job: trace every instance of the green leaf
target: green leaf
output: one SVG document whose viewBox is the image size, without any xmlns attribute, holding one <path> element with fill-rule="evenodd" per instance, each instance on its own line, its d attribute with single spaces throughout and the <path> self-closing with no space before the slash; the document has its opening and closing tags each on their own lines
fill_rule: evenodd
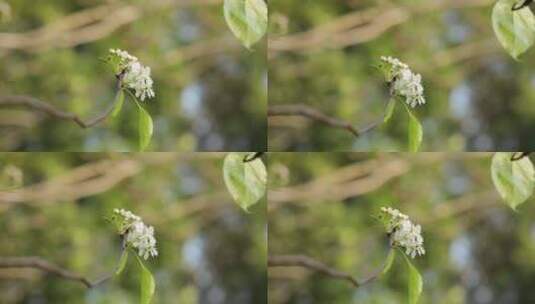
<svg viewBox="0 0 535 304">
<path fill-rule="evenodd" d="M 406 106 L 407 111 L 409 115 L 408 133 L 409 151 L 412 152 L 416 152 L 418 151 L 422 141 L 423 137 L 423 130 L 421 125 L 419 121 L 416 116 L 412 113 L 410 109 Z"/>
<path fill-rule="evenodd" d="M 402 253 L 406 262 L 407 267 L 408 279 L 408 304 L 416 304 L 418 301 L 423 289 L 423 284 L 421 276 L 418 270 L 414 267 L 409 258 L 406 254 Z"/>
<path fill-rule="evenodd" d="M 152 298 L 155 290 L 155 283 L 153 277 L 151 273 L 145 266 L 140 258 L 136 253 L 136 257 L 140 267 L 140 304 L 150 304 Z"/>
<path fill-rule="evenodd" d="M 381 273 L 383 275 L 384 275 L 390 270 L 394 260 L 396 251 L 391 249 L 385 261 L 383 269 Z"/>
<path fill-rule="evenodd" d="M 224 181 L 228 190 L 235 201 L 243 210 L 248 211 L 248 208 L 256 203 L 265 195 L 267 178 L 266 168 L 260 158 L 248 162 L 244 162 L 244 158 L 248 153 L 229 153 L 225 158 L 223 168 Z"/>
<path fill-rule="evenodd" d="M 136 101 L 139 111 L 138 110 L 139 116 L 138 128 L 139 138 L 139 144 L 140 150 L 144 150 L 149 144 L 153 133 L 153 125 L 152 118 L 144 108 Z"/>
<path fill-rule="evenodd" d="M 512 153 L 501 152 L 499 153 L 495 153 L 492 160 L 491 171 L 492 179 L 495 186 L 500 195 L 514 211 L 517 207 L 528 199 L 532 195 L 535 184 L 535 173 L 533 165 L 528 157 L 513 161 L 511 161 Z"/>
<path fill-rule="evenodd" d="M 535 18 L 529 7 L 514 11 L 511 9 L 519 0 L 499 0 L 494 6 L 492 13 L 492 18 L 493 28 L 499 42 L 512 57 L 516 59 L 531 47 L 535 41 Z"/>
<path fill-rule="evenodd" d="M 124 91 L 121 89 L 117 92 L 116 97 L 114 103 L 114 107 L 111 113 L 111 117 L 116 117 L 122 108 L 122 106 L 124 102 Z"/>
<path fill-rule="evenodd" d="M 126 250 L 124 250 L 120 258 L 117 270 L 116 270 L 115 274 L 118 275 L 123 271 L 126 265 L 126 263 L 128 259 L 128 251 Z"/>
<path fill-rule="evenodd" d="M 390 119 L 392 116 L 395 109 L 396 104 L 396 100 L 395 98 L 391 98 L 386 107 L 385 112 L 384 119 L 384 123 L 387 123 Z"/>
<path fill-rule="evenodd" d="M 248 49 L 263 37 L 266 32 L 268 23 L 268 9 L 264 0 L 225 0 L 224 5 L 224 16 L 229 27 L 233 33 Z"/>
</svg>

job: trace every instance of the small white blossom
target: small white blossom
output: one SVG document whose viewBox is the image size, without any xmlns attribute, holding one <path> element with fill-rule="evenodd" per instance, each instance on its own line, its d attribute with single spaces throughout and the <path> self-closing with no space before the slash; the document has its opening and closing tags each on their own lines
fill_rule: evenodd
<svg viewBox="0 0 535 304">
<path fill-rule="evenodd" d="M 120 217 L 121 225 L 124 230 L 126 246 L 130 246 L 138 250 L 138 255 L 146 260 L 150 257 L 158 256 L 158 252 L 156 248 L 156 240 L 154 236 L 154 228 L 144 224 L 140 217 L 127 210 L 121 209 L 114 209 L 114 213 Z"/>
<path fill-rule="evenodd" d="M 132 223 L 137 221 L 141 221 L 141 218 L 138 216 L 127 210 L 123 209 L 114 209 L 113 211 L 115 214 L 120 216 L 127 227 L 128 226 L 132 224 Z"/>
<path fill-rule="evenodd" d="M 122 83 L 124 87 L 134 90 L 135 96 L 143 101 L 147 98 L 152 98 L 156 95 L 153 90 L 153 81 L 151 77 L 151 71 L 150 67 L 143 66 L 139 61 L 137 57 L 131 55 L 127 52 L 119 49 L 110 49 L 110 54 L 117 58 L 120 71 L 123 74 L 122 79 Z"/>
<path fill-rule="evenodd" d="M 399 59 L 388 56 L 382 56 L 381 59 L 385 65 L 386 64 L 389 65 L 394 70 L 408 69 L 409 68 L 408 65 L 400 61 Z"/>
<path fill-rule="evenodd" d="M 382 56 L 381 58 L 383 71 L 385 72 L 387 82 L 391 83 L 391 94 L 404 97 L 406 102 L 409 106 L 414 107 L 418 105 L 425 104 L 425 99 L 423 95 L 424 91 L 421 81 L 421 75 L 412 72 L 406 64 L 395 58 Z"/>
<path fill-rule="evenodd" d="M 138 60 L 138 58 L 129 54 L 128 52 L 118 49 L 110 49 L 109 51 L 111 55 L 115 55 L 117 57 L 119 66 L 121 70 L 127 68 L 131 63 L 139 61 Z"/>
<path fill-rule="evenodd" d="M 421 232 L 421 226 L 413 224 L 410 220 L 408 216 L 400 212 L 399 210 L 388 207 L 381 208 L 382 218 L 384 221 L 386 231 L 390 236 L 390 245 L 393 247 L 397 247 L 404 248 L 406 254 L 412 258 L 425 254 L 425 250 L 423 246 L 424 241 Z"/>
</svg>

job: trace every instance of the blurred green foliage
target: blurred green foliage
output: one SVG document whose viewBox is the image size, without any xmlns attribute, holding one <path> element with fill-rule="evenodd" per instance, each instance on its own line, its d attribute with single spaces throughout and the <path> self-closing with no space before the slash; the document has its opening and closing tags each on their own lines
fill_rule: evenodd
<svg viewBox="0 0 535 304">
<path fill-rule="evenodd" d="M 517 212 L 512 211 L 500 197 L 493 185 L 490 172 L 492 154 L 457 153 L 379 154 L 341 153 L 270 153 L 268 164 L 270 187 L 268 195 L 269 255 L 302 254 L 313 258 L 335 269 L 351 274 L 361 281 L 380 271 L 389 251 L 388 239 L 381 224 L 372 218 L 382 206 L 391 206 L 410 216 L 411 220 L 422 226 L 426 254 L 412 260 L 423 277 L 423 292 L 419 303 L 455 304 L 466 303 L 532 303 L 535 299 L 532 283 L 535 279 L 535 200 L 532 196 Z M 345 280 L 338 280 L 298 267 L 269 267 L 269 303 L 376 303 L 407 303 L 407 271 L 402 259 L 398 257 L 385 277 L 356 289 Z"/>
<path fill-rule="evenodd" d="M 3 7 L 10 6 L 10 17 L 0 19 L 0 33 L 20 34 L 16 39 L 30 37 L 34 40 L 46 40 L 24 48 L 13 49 L 16 43 L 6 38 L 0 40 L 0 95 L 20 94 L 32 96 L 49 103 L 58 108 L 75 113 L 87 120 L 101 113 L 112 101 L 115 94 L 115 77 L 99 59 L 107 54 L 109 48 L 118 48 L 126 50 L 152 69 L 156 98 L 145 102 L 146 108 L 154 120 L 154 135 L 148 150 L 161 151 L 249 151 L 266 149 L 266 70 L 265 43 L 258 44 L 251 50 L 245 49 L 229 30 L 223 16 L 223 1 L 177 1 L 61 0 L 48 1 L 0 1 Z M 5 107 L 0 110 L 0 150 L 77 151 L 137 151 L 137 127 L 138 119 L 135 105 L 128 100 L 119 116 L 88 130 L 81 129 L 71 122 L 58 120 L 35 112 Z M 74 31 L 62 32 L 59 24 L 65 26 L 72 17 L 108 5 L 112 7 L 94 17 L 94 22 Z M 43 27 L 47 30 L 33 37 L 24 34 Z M 71 47 L 70 41 L 95 36 L 93 40 L 74 43 Z M 113 23 L 131 20 L 115 28 Z M 52 37 L 48 40 L 43 38 L 46 33 Z"/>
<path fill-rule="evenodd" d="M 0 192 L 0 256 L 38 256 L 93 280 L 115 271 L 120 255 L 120 238 L 103 217 L 109 216 L 114 208 L 125 208 L 141 216 L 147 224 L 154 226 L 159 256 L 145 262 L 156 280 L 156 290 L 153 303 L 265 303 L 267 298 L 265 261 L 267 248 L 266 239 L 265 199 L 245 213 L 235 204 L 224 186 L 222 172 L 224 154 L 194 154 L 146 153 L 142 154 L 6 153 L 0 155 L 0 171 L 3 176 L 18 169 L 23 177 L 23 184 L 13 184 L 13 178 L 1 179 Z M 31 269 L 0 269 L 0 303 L 137 303 L 139 298 L 139 272 L 135 260 L 132 255 L 121 276 L 92 289 L 87 289 L 78 282 L 66 280 Z M 10 203 L 6 201 L 10 193 L 34 193 L 37 198 Z M 86 175 L 99 172 L 93 178 Z"/>
<path fill-rule="evenodd" d="M 423 125 L 424 133 L 421 151 L 498 151 L 533 150 L 535 139 L 532 135 L 535 124 L 535 81 L 533 48 L 520 57 L 520 61 L 513 60 L 498 42 L 492 29 L 491 12 L 495 0 L 481 1 L 412 1 L 406 0 L 384 1 L 373 0 L 357 1 L 291 1 L 275 0 L 270 2 L 269 85 L 269 105 L 304 104 L 320 110 L 327 115 L 348 121 L 360 128 L 381 119 L 388 98 L 388 90 L 379 71 L 374 68 L 382 55 L 397 57 L 422 76 L 427 104 L 416 109 L 416 113 Z M 349 150 L 370 151 L 406 151 L 406 132 L 408 120 L 398 106 L 392 120 L 387 124 L 359 138 L 355 138 L 348 132 L 296 117 L 273 117 L 269 123 L 269 146 L 271 151 L 345 151 Z M 343 28 L 345 23 L 347 29 L 328 32 L 329 27 Z M 355 41 L 340 46 L 339 41 Z M 306 36 L 297 34 L 313 31 Z"/>
</svg>

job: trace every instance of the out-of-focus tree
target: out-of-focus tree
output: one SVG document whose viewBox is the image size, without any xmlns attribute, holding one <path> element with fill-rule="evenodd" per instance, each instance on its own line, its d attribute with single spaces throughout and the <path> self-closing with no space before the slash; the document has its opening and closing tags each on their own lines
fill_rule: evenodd
<svg viewBox="0 0 535 304">
<path fill-rule="evenodd" d="M 410 216 L 413 222 L 421 225 L 426 254 L 411 260 L 423 277 L 423 290 L 419 303 L 531 303 L 535 298 L 535 294 L 530 284 L 535 278 L 535 236 L 535 200 L 532 196 L 514 212 L 502 199 L 491 181 L 491 153 L 472 153 L 456 154 L 434 153 L 404 154 L 330 153 L 285 154 L 271 153 L 269 159 L 268 223 L 269 227 L 268 260 L 278 265 L 293 262 L 281 260 L 280 256 L 305 256 L 339 273 L 326 273 L 310 261 L 303 267 L 303 259 L 291 267 L 268 267 L 269 303 L 407 303 L 407 271 L 399 258 L 386 275 L 359 287 L 346 278 L 340 279 L 340 273 L 347 275 L 361 283 L 381 270 L 389 249 L 389 242 L 381 223 L 373 218 L 383 206 L 391 206 Z"/>
<path fill-rule="evenodd" d="M 380 72 L 374 67 L 379 64 L 381 56 L 394 56 L 408 64 L 414 72 L 421 74 L 426 104 L 414 109 L 425 130 L 421 151 L 459 151 L 466 150 L 489 151 L 533 150 L 535 141 L 531 134 L 535 126 L 533 71 L 535 64 L 532 47 L 515 61 L 500 44 L 494 33 L 491 14 L 495 0 L 415 1 L 319 1 L 297 2 L 276 0 L 270 2 L 270 26 L 268 52 L 270 93 L 269 98 L 270 113 L 274 115 L 281 106 L 303 105 L 359 129 L 364 128 L 382 118 L 390 93 Z M 402 110 L 399 105 L 389 123 L 357 137 L 341 129 L 329 127 L 318 121 L 299 116 L 271 115 L 269 121 L 269 149 L 276 151 L 296 150 L 333 151 L 358 150 L 362 151 L 383 150 L 407 151 L 406 129 L 408 122 L 406 115 L 395 115 Z"/>
<path fill-rule="evenodd" d="M 236 205 L 224 185 L 222 170 L 224 154 L 176 154 L 170 153 L 118 154 L 56 154 L 44 153 L 40 154 L 0 154 L 0 231 L 0 265 L 9 257 L 37 256 L 49 262 L 93 281 L 115 271 L 119 259 L 121 241 L 114 228 L 104 219 L 112 214 L 113 208 L 125 208 L 141 216 L 145 223 L 154 227 L 159 255 L 144 262 L 154 276 L 156 287 L 153 303 L 266 303 L 266 237 L 265 200 L 260 201 L 246 213 Z M 32 268 L 0 268 L 0 303 L 137 303 L 139 295 L 139 282 L 135 259 L 131 259 L 121 275 L 90 289 L 76 281 L 67 280 L 55 275 Z"/>
<path fill-rule="evenodd" d="M 36 98 L 58 109 L 89 119 L 98 115 L 114 100 L 116 78 L 99 59 L 107 55 L 109 48 L 126 50 L 152 69 L 156 98 L 147 101 L 143 104 L 154 120 L 154 134 L 148 150 L 164 151 L 223 150 L 266 150 L 266 65 L 265 42 L 259 42 L 248 50 L 234 36 L 226 24 L 223 14 L 223 0 L 129 1 L 96 1 L 78 0 L 74 1 L 0 1 L 0 7 L 9 12 L 10 17 L 0 18 L 0 57 L 2 61 L 0 72 L 0 97 L 8 95 L 22 95 Z M 138 115 L 135 104 L 127 101 L 120 115 L 89 129 L 83 129 L 71 122 L 56 119 L 38 111 L 30 111 L 22 107 L 0 106 L 0 150 L 91 151 L 128 151 L 137 149 L 137 131 Z"/>
</svg>

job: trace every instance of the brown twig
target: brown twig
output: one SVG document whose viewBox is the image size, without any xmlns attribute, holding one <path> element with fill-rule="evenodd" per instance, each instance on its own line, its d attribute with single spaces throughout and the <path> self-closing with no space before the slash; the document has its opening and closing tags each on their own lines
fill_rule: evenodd
<svg viewBox="0 0 535 304">
<path fill-rule="evenodd" d="M 29 108 L 33 110 L 43 112 L 50 116 L 63 120 L 72 121 L 82 128 L 89 128 L 94 126 L 103 121 L 111 112 L 116 102 L 113 102 L 103 113 L 88 121 L 82 120 L 78 115 L 58 109 L 34 97 L 21 95 L 9 95 L 5 96 L 0 96 L 0 106 L 21 106 Z"/>
<path fill-rule="evenodd" d="M 108 275 L 95 281 L 91 281 L 85 277 L 60 267 L 39 257 L 0 257 L 0 268 L 34 268 L 60 277 L 67 280 L 75 281 L 79 282 L 88 288 L 93 288 L 101 284 L 110 279 L 113 275 Z"/>
<path fill-rule="evenodd" d="M 323 274 L 336 279 L 345 280 L 351 283 L 356 288 L 361 287 L 378 279 L 383 273 L 387 265 L 388 261 L 386 260 L 379 271 L 378 271 L 366 279 L 360 281 L 351 275 L 332 268 L 314 259 L 304 255 L 275 255 L 273 256 L 268 256 L 268 267 L 303 267 Z M 394 249 L 390 249 L 389 256 Z"/>
<path fill-rule="evenodd" d="M 284 105 L 270 106 L 268 110 L 268 116 L 302 116 L 310 119 L 316 121 L 320 122 L 329 126 L 346 130 L 350 132 L 355 136 L 358 137 L 372 130 L 378 126 L 380 122 L 373 123 L 362 129 L 358 129 L 350 123 L 339 119 L 328 116 L 316 109 L 300 104 L 294 105 Z"/>
<path fill-rule="evenodd" d="M 349 274 L 339 271 L 328 266 L 307 256 L 301 255 L 277 255 L 273 256 L 268 256 L 268 267 L 303 267 L 323 274 L 337 279 L 345 280 L 349 282 L 356 288 L 363 286 L 358 280 Z M 366 280 L 367 283 L 370 280 Z"/>
</svg>

